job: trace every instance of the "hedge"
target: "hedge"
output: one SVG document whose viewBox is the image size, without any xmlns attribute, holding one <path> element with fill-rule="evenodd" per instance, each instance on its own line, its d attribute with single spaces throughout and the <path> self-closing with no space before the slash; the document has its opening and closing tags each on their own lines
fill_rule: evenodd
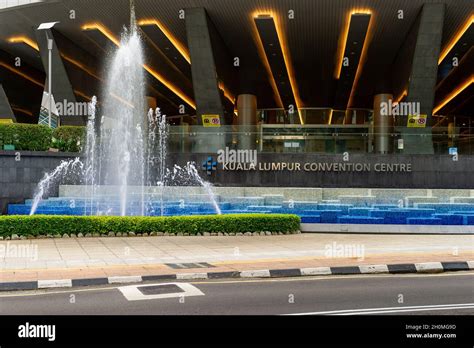
<svg viewBox="0 0 474 348">
<path fill-rule="evenodd" d="M 300 230 L 300 219 L 297 215 L 275 214 L 230 214 L 228 215 L 182 216 L 164 217 L 128 217 L 106 216 L 53 216 L 49 215 L 19 216 L 0 216 L 0 236 L 6 237 L 14 235 L 25 236 L 67 235 L 82 233 L 100 234 L 132 232 L 136 233 L 167 232 L 171 234 L 184 233 L 194 234 L 208 232 L 236 233 L 255 232 L 277 232 L 290 233 Z"/>
<path fill-rule="evenodd" d="M 16 150 L 31 151 L 47 151 L 51 145 L 52 131 L 48 126 L 42 125 L 20 124 L 0 124 L 0 149 L 3 149 L 3 145 L 14 145 Z"/>
<path fill-rule="evenodd" d="M 61 126 L 53 130 L 52 137 L 52 147 L 58 149 L 63 152 L 80 152 L 85 141 L 85 128 L 78 126 Z"/>
<path fill-rule="evenodd" d="M 30 151 L 46 151 L 50 148 L 56 148 L 63 152 L 80 152 L 85 140 L 86 127 L 76 126 L 61 126 L 53 130 L 44 125 L 32 124 L 0 124 L 0 150 L 3 150 L 3 145 L 15 145 L 15 150 Z"/>
</svg>

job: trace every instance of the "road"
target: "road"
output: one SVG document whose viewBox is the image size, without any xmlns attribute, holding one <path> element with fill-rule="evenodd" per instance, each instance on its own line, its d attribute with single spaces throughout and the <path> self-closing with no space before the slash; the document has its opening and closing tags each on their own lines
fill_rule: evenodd
<svg viewBox="0 0 474 348">
<path fill-rule="evenodd" d="M 296 314 L 474 314 L 474 272 L 459 273 L 398 275 L 354 276 L 240 280 L 200 281 L 155 287 L 158 283 L 144 283 L 137 285 L 148 287 L 140 291 L 132 284 L 95 288 L 39 291 L 22 293 L 0 293 L 0 315 L 97 315 L 101 314 L 120 315 L 230 315 Z M 156 296 L 161 298 L 150 299 L 145 296 Z M 138 300 L 139 296 L 146 299 Z"/>
</svg>

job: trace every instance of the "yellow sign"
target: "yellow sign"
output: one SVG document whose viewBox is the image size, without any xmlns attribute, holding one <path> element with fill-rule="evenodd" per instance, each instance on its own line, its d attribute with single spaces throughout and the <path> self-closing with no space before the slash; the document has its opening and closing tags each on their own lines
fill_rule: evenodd
<svg viewBox="0 0 474 348">
<path fill-rule="evenodd" d="M 425 128 L 427 123 L 427 115 L 425 114 L 421 114 L 419 115 L 409 115 L 408 118 L 407 127 L 412 128 Z"/>
<path fill-rule="evenodd" d="M 1 119 L 0 117 L 0 124 L 12 124 L 13 122 L 13 120 L 11 119 Z"/>
<path fill-rule="evenodd" d="M 220 116 L 218 115 L 202 115 L 202 122 L 204 127 L 220 127 L 221 125 L 220 120 Z"/>
</svg>

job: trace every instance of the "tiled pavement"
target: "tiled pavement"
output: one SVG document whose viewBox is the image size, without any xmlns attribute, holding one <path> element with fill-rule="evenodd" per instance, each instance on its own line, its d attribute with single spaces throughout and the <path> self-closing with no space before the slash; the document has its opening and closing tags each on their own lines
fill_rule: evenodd
<svg viewBox="0 0 474 348">
<path fill-rule="evenodd" d="M 283 236 L 201 237 L 135 237 L 48 239 L 9 241 L 0 241 L 0 282 L 9 282 L 48 279 L 69 279 L 135 275 L 156 275 L 173 273 L 200 272 L 217 272 L 268 269 L 316 267 L 325 266 L 347 266 L 373 264 L 386 264 L 443 261 L 455 261 L 474 260 L 474 235 L 394 235 L 300 234 Z M 165 263 L 193 263 L 195 262 L 207 262 L 215 266 L 211 268 L 183 269 L 173 269 Z M 350 251 L 363 251 L 363 258 L 354 253 Z M 346 248 L 345 254 L 339 255 L 340 248 Z M 328 251 L 334 252 L 332 256 L 328 255 Z"/>
</svg>

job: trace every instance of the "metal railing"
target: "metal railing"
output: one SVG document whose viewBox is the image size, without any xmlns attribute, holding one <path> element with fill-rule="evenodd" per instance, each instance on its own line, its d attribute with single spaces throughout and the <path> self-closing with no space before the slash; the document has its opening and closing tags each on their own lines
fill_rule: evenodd
<svg viewBox="0 0 474 348">
<path fill-rule="evenodd" d="M 229 125 L 216 128 L 208 128 L 201 126 L 170 126 L 169 147 L 169 152 L 194 153 L 213 153 L 226 147 L 233 149 L 256 149 L 260 152 L 269 153 L 322 153 L 335 154 L 347 152 L 352 153 L 377 153 L 375 146 L 375 138 L 379 136 L 388 137 L 390 145 L 390 153 L 407 153 L 408 148 L 411 154 L 422 153 L 433 151 L 437 154 L 449 154 L 451 150 L 461 154 L 474 154 L 474 134 L 460 128 L 453 128 L 441 127 L 418 129 L 402 127 L 397 127 L 390 133 L 378 133 L 370 124 L 331 125 L 267 124 L 252 126 L 233 126 Z M 432 146 L 432 150 L 426 149 Z"/>
</svg>

